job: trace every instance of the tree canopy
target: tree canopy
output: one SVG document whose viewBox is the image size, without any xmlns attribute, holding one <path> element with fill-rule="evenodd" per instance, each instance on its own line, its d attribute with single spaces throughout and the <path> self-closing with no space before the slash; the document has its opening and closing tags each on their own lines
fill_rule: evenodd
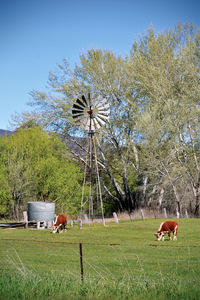
<svg viewBox="0 0 200 300">
<path fill-rule="evenodd" d="M 145 34 L 134 41 L 131 51 L 126 57 L 118 56 L 109 50 L 90 49 L 80 56 L 80 64 L 71 69 L 65 59 L 56 71 L 49 74 L 48 92 L 35 91 L 31 92 L 32 99 L 29 104 L 33 108 L 32 112 L 21 114 L 18 119 L 19 124 L 26 124 L 30 121 L 42 126 L 46 129 L 62 133 L 69 138 L 77 129 L 72 119 L 71 110 L 74 101 L 82 94 L 100 95 L 108 100 L 111 109 L 109 125 L 97 135 L 101 145 L 99 161 L 102 181 L 106 195 L 122 210 L 126 209 L 130 211 L 140 206 L 165 207 L 175 210 L 189 209 L 197 214 L 199 213 L 200 181 L 199 123 L 200 61 L 200 30 L 189 24 L 184 25 L 179 24 L 174 28 L 157 34 L 151 26 Z"/>
<path fill-rule="evenodd" d="M 79 166 L 70 158 L 65 145 L 55 134 L 48 133 L 37 127 L 25 129 L 20 129 L 9 137 L 1 137 L 0 142 L 0 172 L 1 176 L 0 191 L 0 215 L 9 215 L 18 220 L 22 215 L 22 211 L 27 209 L 27 203 L 31 201 L 46 201 L 55 202 L 57 211 L 67 213 L 73 216 L 80 212 L 80 199 L 82 191 L 82 187 L 83 173 Z"/>
</svg>

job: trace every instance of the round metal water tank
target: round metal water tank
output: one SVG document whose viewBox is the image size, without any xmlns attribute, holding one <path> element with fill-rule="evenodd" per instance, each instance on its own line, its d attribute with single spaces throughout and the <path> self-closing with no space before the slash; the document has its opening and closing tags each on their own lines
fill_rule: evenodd
<svg viewBox="0 0 200 300">
<path fill-rule="evenodd" d="M 52 221 L 54 220 L 55 212 L 55 203 L 47 202 L 29 202 L 28 205 L 28 221 L 38 220 L 39 221 Z"/>
</svg>

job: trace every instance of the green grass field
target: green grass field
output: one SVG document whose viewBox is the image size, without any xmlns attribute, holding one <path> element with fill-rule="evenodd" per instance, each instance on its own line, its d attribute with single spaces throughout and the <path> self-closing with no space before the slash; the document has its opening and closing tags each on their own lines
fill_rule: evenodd
<svg viewBox="0 0 200 300">
<path fill-rule="evenodd" d="M 84 225 L 81 231 L 77 225 L 60 234 L 52 234 L 50 230 L 18 229 L 0 229 L 0 299 L 67 299 L 71 297 L 75 299 L 200 299 L 200 219 L 179 219 L 178 241 L 172 241 L 166 236 L 164 242 L 158 242 L 154 235 L 163 219 L 148 219 L 144 220 L 122 221 L 118 224 L 114 223 L 107 223 L 105 228 L 102 224 Z M 79 243 L 82 243 L 83 257 L 83 284 L 81 280 Z"/>
</svg>

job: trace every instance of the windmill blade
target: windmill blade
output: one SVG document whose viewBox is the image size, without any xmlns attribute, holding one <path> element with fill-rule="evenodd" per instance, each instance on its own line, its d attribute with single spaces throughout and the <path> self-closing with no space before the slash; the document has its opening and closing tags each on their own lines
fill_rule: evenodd
<svg viewBox="0 0 200 300">
<path fill-rule="evenodd" d="M 100 120 L 103 124 L 104 126 L 106 124 L 107 118 L 105 118 L 99 115 L 98 117 L 97 115 L 98 121 L 100 118 Z"/>
<path fill-rule="evenodd" d="M 90 122 L 91 122 L 90 118 L 88 118 L 85 124 L 85 129 L 89 131 L 90 127 Z"/>
<path fill-rule="evenodd" d="M 94 104 L 92 106 L 96 108 L 99 102 L 98 100 L 94 100 L 92 104 Z"/>
<path fill-rule="evenodd" d="M 72 114 L 79 113 L 84 113 L 84 110 L 80 109 L 73 109 L 72 112 Z"/>
<path fill-rule="evenodd" d="M 100 127 L 100 126 L 97 121 L 95 117 L 93 120 L 93 121 L 95 129 L 99 129 Z"/>
<path fill-rule="evenodd" d="M 106 99 L 102 99 L 99 95 L 94 103 L 94 111 L 95 113 L 93 115 L 96 122 L 96 127 L 99 128 L 106 125 L 106 121 L 108 120 L 108 115 L 110 111 L 109 106 Z"/>
<path fill-rule="evenodd" d="M 80 105 L 84 107 L 86 106 L 85 101 L 83 102 L 78 99 L 77 100 L 76 102 Z"/>
<path fill-rule="evenodd" d="M 100 120 L 96 119 L 98 125 L 97 126 L 98 129 L 104 126 L 103 122 L 102 124 Z"/>
<path fill-rule="evenodd" d="M 86 99 L 84 95 L 81 96 L 83 97 L 81 97 L 85 104 L 85 105 L 89 107 L 89 104 Z"/>
<path fill-rule="evenodd" d="M 104 105 L 102 105 L 98 107 L 98 110 L 105 109 L 109 109 L 109 104 L 107 103 Z"/>
<path fill-rule="evenodd" d="M 101 109 L 102 110 L 98 110 L 98 114 L 104 114 L 108 115 L 109 114 L 109 110 Z"/>
<path fill-rule="evenodd" d="M 83 111 L 85 107 L 77 105 L 78 104 L 74 104 L 73 107 L 73 108 L 78 109 Z"/>
<path fill-rule="evenodd" d="M 103 113 L 99 114 L 96 116 L 102 119 L 107 120 L 108 119 L 108 115 L 106 114 L 101 114 Z"/>
<path fill-rule="evenodd" d="M 71 116 L 74 118 L 72 119 L 74 119 L 80 120 L 77 118 L 83 118 L 85 116 L 81 114 L 79 114 Z M 75 121 L 76 121 L 77 120 L 75 120 Z"/>
<path fill-rule="evenodd" d="M 97 107 L 103 105 L 107 104 L 107 100 L 106 99 L 102 99 L 98 101 L 97 106 Z"/>
<path fill-rule="evenodd" d="M 100 116 L 104 117 L 108 117 L 108 113 L 104 111 L 105 112 L 100 112 L 99 111 L 98 116 L 102 115 Z"/>
<path fill-rule="evenodd" d="M 95 123 L 95 119 L 91 119 L 91 129 L 93 132 L 96 128 Z"/>
<path fill-rule="evenodd" d="M 84 115 L 86 113 L 88 105 L 86 100 L 84 96 L 82 96 L 81 99 L 77 99 L 76 101 L 77 102 L 73 104 L 72 114 L 73 118 L 78 118 L 76 117 L 82 114 Z"/>
<path fill-rule="evenodd" d="M 100 112 L 96 115 L 101 116 L 107 118 L 109 117 L 109 114 L 106 112 Z"/>
<path fill-rule="evenodd" d="M 99 116 L 97 116 L 96 119 L 98 123 L 101 127 L 106 124 L 105 120 L 104 120 Z"/>
<path fill-rule="evenodd" d="M 82 129 L 86 129 L 86 124 L 88 121 L 88 119 L 87 118 L 83 118 L 80 122 L 80 126 Z"/>
<path fill-rule="evenodd" d="M 101 99 L 101 101 L 98 101 L 96 100 L 93 105 L 97 108 L 102 107 L 103 107 L 107 104 L 107 100 L 105 99 Z"/>
<path fill-rule="evenodd" d="M 83 115 L 78 115 L 74 117 L 73 115 L 73 119 L 76 119 L 75 122 L 78 123 L 85 119 L 85 116 Z"/>
</svg>

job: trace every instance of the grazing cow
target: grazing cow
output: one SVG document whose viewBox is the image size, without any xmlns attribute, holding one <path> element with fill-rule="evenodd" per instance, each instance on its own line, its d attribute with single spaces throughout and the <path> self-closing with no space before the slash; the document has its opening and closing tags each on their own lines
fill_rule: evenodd
<svg viewBox="0 0 200 300">
<path fill-rule="evenodd" d="M 52 234 L 53 233 L 59 232 L 59 229 L 61 234 L 63 230 L 63 226 L 65 230 L 66 233 L 67 221 L 66 215 L 62 214 L 61 214 L 57 216 L 56 217 L 55 222 L 54 222 Z"/>
<path fill-rule="evenodd" d="M 178 223 L 175 221 L 164 221 L 166 222 L 162 222 L 156 234 L 155 234 L 157 238 L 158 242 L 159 241 L 162 239 L 164 242 L 164 234 L 167 233 L 168 233 L 168 235 L 171 241 L 172 239 L 170 234 L 172 231 L 174 235 L 173 240 L 177 240 Z"/>
</svg>

